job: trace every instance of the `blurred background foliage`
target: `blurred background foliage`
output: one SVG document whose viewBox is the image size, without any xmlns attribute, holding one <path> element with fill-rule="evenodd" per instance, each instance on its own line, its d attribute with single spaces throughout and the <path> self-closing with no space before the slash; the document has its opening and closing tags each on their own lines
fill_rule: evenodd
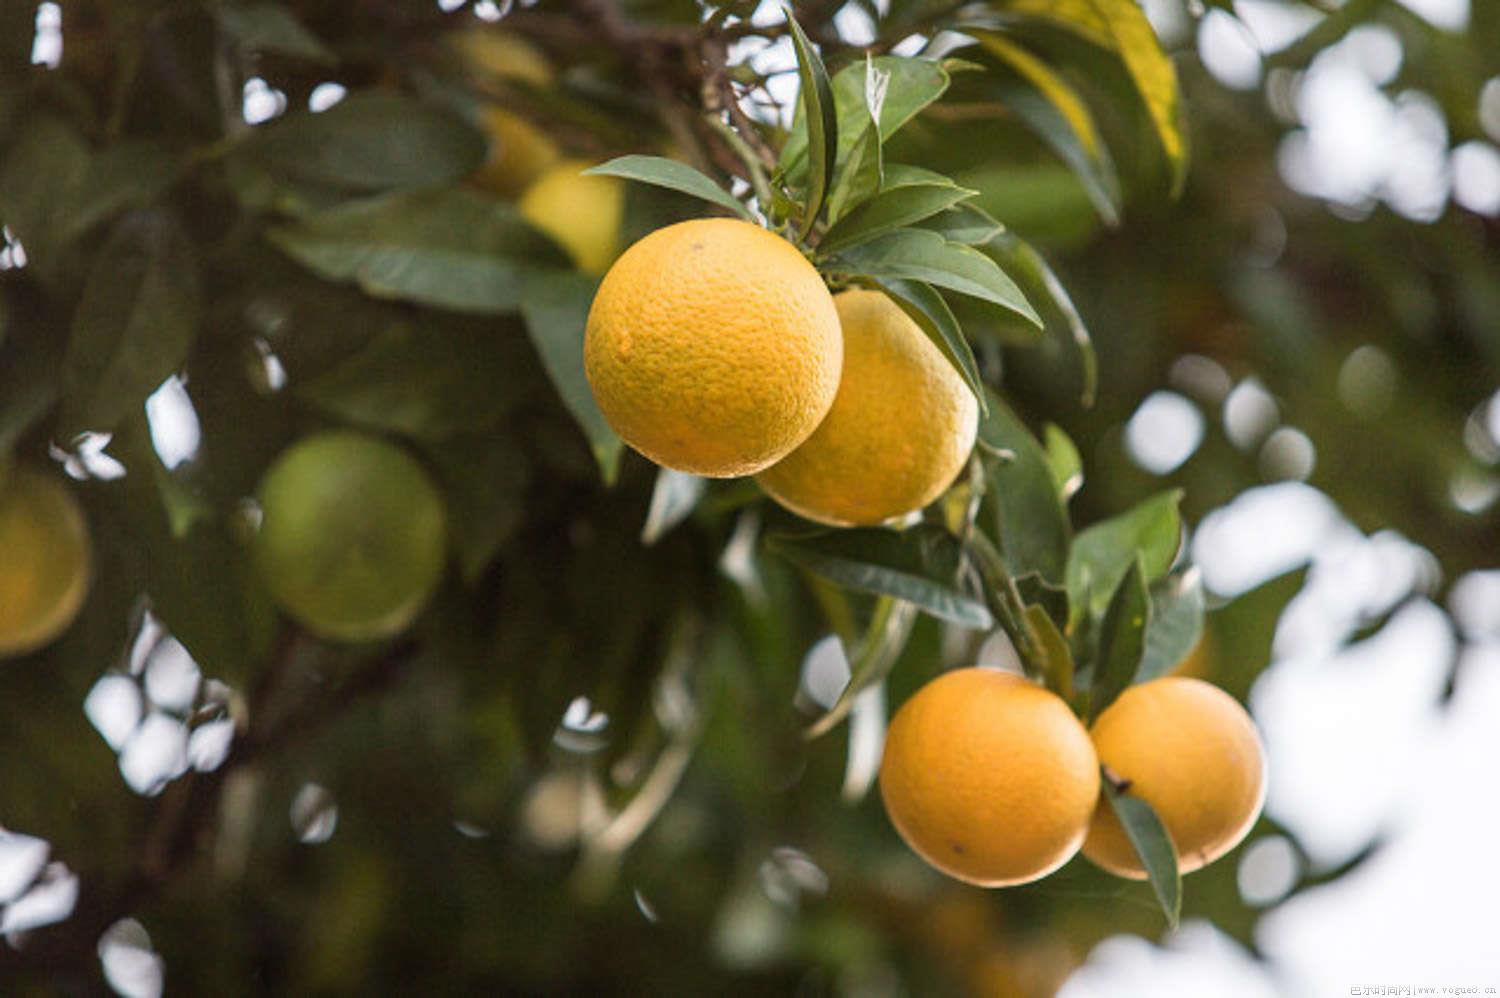
<svg viewBox="0 0 1500 998">
<path fill-rule="evenodd" d="M 804 655 L 828 631 L 806 577 L 755 544 L 762 526 L 793 522 L 745 483 L 718 483 L 675 504 L 644 459 L 590 449 L 549 378 L 534 316 L 514 316 L 530 266 L 562 258 L 501 199 L 466 182 L 486 160 L 485 108 L 505 107 L 585 160 L 634 151 L 682 153 L 664 108 L 685 96 L 652 89 L 651 49 L 621 49 L 589 24 L 607 5 L 297 1 L 257 4 L 14 0 L 0 15 L 0 455 L 67 466 L 94 532 L 96 585 L 79 621 L 53 646 L 0 667 L 0 823 L 48 842 L 80 891 L 72 916 L 0 947 L 5 993 L 97 992 L 100 934 L 128 915 L 145 927 L 174 993 L 348 992 L 1049 994 L 1106 935 L 1162 932 L 1147 887 L 1116 882 L 1079 860 L 1035 886 L 985 893 L 943 880 L 902 847 L 872 794 L 865 720 L 808 742 L 801 731 L 819 711 L 802 683 Z M 1084 478 L 1071 512 L 1084 525 L 1176 485 L 1190 526 L 1259 484 L 1305 478 L 1366 532 L 1392 528 L 1433 554 L 1446 581 L 1492 565 L 1500 545 L 1492 394 L 1500 380 L 1500 192 L 1422 207 L 1377 184 L 1340 200 L 1288 184 L 1287 152 L 1309 66 L 1357 31 L 1380 25 L 1405 52 L 1381 92 L 1422 91 L 1446 123 L 1446 146 L 1500 142 L 1500 6 L 1475 2 L 1464 31 L 1438 29 L 1394 2 L 1355 0 L 1329 11 L 1287 4 L 1310 28 L 1243 79 L 1208 72 L 1193 25 L 1236 11 L 1227 0 L 1207 11 L 1150 5 L 1181 78 L 1192 167 L 1176 200 L 1143 110 L 1119 64 L 1046 23 L 1013 28 L 1087 97 L 1110 153 L 1118 198 L 1086 189 L 1047 136 L 973 74 L 898 136 L 894 156 L 951 174 L 1050 259 L 1094 334 L 1101 376 L 1092 408 L 1066 342 L 971 325 L 982 367 L 1034 429 L 1053 422 L 1080 446 Z M 329 648 L 282 624 L 245 565 L 246 498 L 282 447 L 334 423 L 400 438 L 437 476 L 450 508 L 454 567 L 433 605 L 406 638 L 376 647 Z M 101 676 L 161 651 L 163 627 L 219 687 L 194 727 L 228 716 L 237 724 L 232 762 L 135 793 L 82 707 Z M 1306 576 L 1296 571 L 1211 606 L 1206 643 L 1190 667 L 1243 698 L 1269 660 L 1277 619 Z M 950 4 L 798 4 L 832 69 L 852 57 L 866 27 L 895 42 Z M 430 251 L 408 270 L 318 256 L 341 239 L 336 207 L 384 193 L 379 226 Z M 983 636 L 921 619 L 882 696 L 892 708 L 940 669 L 972 659 Z M 1233 856 L 1188 879 L 1184 907 L 1252 949 L 1261 908 L 1245 901 Z M 1145 398 L 1166 389 L 1200 415 L 1188 460 L 1142 459 L 1127 429 Z M 526 38 L 545 57 L 539 72 L 489 71 L 453 39 L 496 30 Z M 199 432 L 188 459 L 173 459 L 144 401 L 186 397 Z M 631 186 L 626 240 L 698 209 L 670 194 Z M 629 0 L 627 24 L 692 27 L 703 12 L 684 0 Z M 1331 868 L 1307 861 L 1292 894 L 1344 874 L 1360 858 Z M 455 277 L 448 250 L 491 254 L 469 284 Z M 448 281 L 446 301 L 412 303 L 433 273 Z M 1351 623 L 1346 642 L 1379 629 L 1380 616 Z"/>
</svg>

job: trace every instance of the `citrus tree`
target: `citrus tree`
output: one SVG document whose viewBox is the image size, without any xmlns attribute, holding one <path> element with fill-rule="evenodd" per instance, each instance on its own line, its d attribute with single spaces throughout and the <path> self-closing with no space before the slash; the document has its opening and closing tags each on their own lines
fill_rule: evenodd
<svg viewBox="0 0 1500 998">
<path fill-rule="evenodd" d="M 1094 941 L 1113 931 L 1157 932 L 1196 912 L 1248 943 L 1256 923 L 1223 856 L 1266 819 L 1262 744 L 1240 702 L 1266 658 L 1285 583 L 1213 611 L 1184 540 L 1194 519 L 1248 483 L 1231 450 L 1165 484 L 1118 461 L 1118 425 L 1175 354 L 1189 351 L 1284 372 L 1292 410 L 1314 412 L 1334 352 L 1289 355 L 1273 331 L 1320 324 L 1294 290 L 1319 261 L 1223 280 L 1239 114 L 1200 72 L 1209 163 L 1190 176 L 1188 117 L 1175 64 L 1135 0 L 722 4 L 660 0 L 511 3 L 69 1 L 0 14 L 0 632 L 2 837 L 34 860 L 0 909 L 19 980 L 128 990 L 125 951 L 149 994 L 166 974 L 192 991 L 466 989 L 696 992 L 712 986 L 854 988 L 893 978 L 921 991 L 1049 994 Z M 1475 524 L 1446 516 L 1427 544 L 1475 565 Z M 1287 66 L 1371 16 L 1352 9 L 1327 19 Z M 1495 266 L 1479 249 L 1453 278 L 1482 299 Z M 1375 523 L 1399 518 L 1353 473 L 1344 482 Z M 1400 453 L 1416 467 L 1436 458 L 1415 430 Z M 1242 313 L 1266 335 L 1217 333 Z M 1494 367 L 1493 336 L 1463 346 Z"/>
</svg>

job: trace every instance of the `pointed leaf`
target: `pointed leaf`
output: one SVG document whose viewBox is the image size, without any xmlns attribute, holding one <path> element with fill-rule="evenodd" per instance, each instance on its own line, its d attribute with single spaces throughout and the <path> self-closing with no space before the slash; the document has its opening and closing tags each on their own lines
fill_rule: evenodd
<svg viewBox="0 0 1500 998">
<path fill-rule="evenodd" d="M 1181 898 L 1181 879 L 1175 846 L 1160 819 L 1147 801 L 1115 787 L 1107 771 L 1102 781 L 1105 795 L 1146 871 L 1151 886 L 1171 929 L 1176 929 L 1180 918 Z"/>
<path fill-rule="evenodd" d="M 1015 313 L 1040 327 L 1042 322 L 1020 289 L 991 259 L 971 247 L 948 242 L 935 232 L 909 228 L 899 230 L 847 250 L 825 262 L 824 269 L 835 274 L 916 280 L 976 298 Z"/>
<path fill-rule="evenodd" d="M 876 603 L 875 611 L 869 626 L 857 647 L 844 649 L 850 660 L 850 680 L 836 701 L 825 714 L 807 728 L 804 735 L 809 739 L 819 737 L 837 725 L 853 708 L 860 693 L 884 680 L 906 647 L 917 616 L 916 605 L 883 595 Z"/>
<path fill-rule="evenodd" d="M 60 430 L 64 438 L 85 430 L 108 431 L 143 405 L 145 400 L 168 376 L 181 368 L 196 337 L 200 306 L 196 262 L 198 253 L 173 218 L 154 210 L 125 217 L 97 258 L 75 313 L 62 373 L 63 407 Z"/>
<path fill-rule="evenodd" d="M 623 443 L 606 421 L 593 396 L 584 372 L 583 347 L 587 318 L 597 285 L 593 279 L 574 271 L 551 271 L 529 275 L 521 308 L 530 337 L 555 388 L 587 438 L 606 484 L 614 484 Z"/>
<path fill-rule="evenodd" d="M 818 247 L 820 254 L 831 254 L 856 246 L 944 211 L 973 196 L 977 192 L 948 183 L 940 184 L 912 184 L 886 188 L 837 221 L 825 234 Z"/>
<path fill-rule="evenodd" d="M 1181 525 L 1178 507 L 1182 494 L 1181 490 L 1173 489 L 1151 497 L 1124 513 L 1089 527 L 1077 536 L 1069 553 L 1067 565 L 1067 587 L 1074 620 L 1086 613 L 1097 614 L 1103 612 L 1120 581 L 1139 556 L 1146 582 L 1153 582 L 1166 574 L 1175 559 L 1181 544 Z"/>
<path fill-rule="evenodd" d="M 337 57 L 283 5 L 275 3 L 260 3 L 242 7 L 224 6 L 217 11 L 220 28 L 248 53 L 272 53 L 299 58 L 325 65 L 336 63 Z"/>
<path fill-rule="evenodd" d="M 787 24 L 792 37 L 797 59 L 809 171 L 803 215 L 798 238 L 803 240 L 810 233 L 821 212 L 834 176 L 839 140 L 837 113 L 830 81 L 825 67 L 789 8 L 784 8 Z"/>
<path fill-rule="evenodd" d="M 648 509 L 647 518 L 640 535 L 642 544 L 648 546 L 655 544 L 660 538 L 691 515 L 706 490 L 707 481 L 702 477 L 663 467 L 659 469 Z"/>
<path fill-rule="evenodd" d="M 703 173 L 688 165 L 662 157 L 642 155 L 626 155 L 584 171 L 585 175 L 594 174 L 614 176 L 680 192 L 722 207 L 749 221 L 754 220 L 748 208 Z"/>
<path fill-rule="evenodd" d="M 931 286 L 915 281 L 888 279 L 870 281 L 873 285 L 890 297 L 924 332 L 959 374 L 976 398 L 982 414 L 987 410 L 986 394 L 972 350 L 945 300 Z"/>
<path fill-rule="evenodd" d="M 958 582 L 962 551 L 959 541 L 941 527 L 925 523 L 901 532 L 878 528 L 855 529 L 809 534 L 777 534 L 766 537 L 768 549 L 834 582 L 856 590 L 890 596 L 912 603 L 934 616 L 961 626 L 983 629 L 993 626 L 993 618 L 984 603 L 964 590 Z"/>
<path fill-rule="evenodd" d="M 1005 227 L 977 205 L 964 202 L 919 223 L 921 227 L 936 232 L 948 241 L 973 246 L 981 246 L 991 241 L 1005 231 Z"/>
<path fill-rule="evenodd" d="M 1067 337 L 1078 352 L 1082 379 L 1082 403 L 1087 407 L 1092 405 L 1097 391 L 1097 358 L 1088 330 L 1064 286 L 1038 251 L 1028 243 L 1008 231 L 1003 231 L 989 241 L 984 248 L 1009 273 L 1014 276 L 1029 298 L 1044 303 L 1044 310 L 1050 318 L 1042 327 L 1051 334 Z"/>
<path fill-rule="evenodd" d="M 1205 619 L 1205 599 L 1199 570 L 1194 567 L 1168 577 L 1151 588 L 1152 614 L 1146 637 L 1146 647 L 1136 681 L 1142 682 L 1167 674 L 1189 654 L 1202 636 Z"/>
<path fill-rule="evenodd" d="M 979 525 L 998 544 L 1009 572 L 1019 578 L 1035 573 L 1048 583 L 1063 583 L 1070 530 L 1067 515 L 1060 501 L 1043 448 L 1016 415 L 996 394 L 990 393 L 988 415 L 981 421 L 979 434 L 988 489 L 981 506 Z M 997 451 L 1010 455 L 1009 459 L 996 458 Z"/>
<path fill-rule="evenodd" d="M 1040 663 L 1047 687 L 1066 700 L 1072 699 L 1073 691 L 1074 660 L 1066 641 L 1045 608 L 1037 604 L 1025 606 L 1025 625 L 1031 637 L 1031 645 L 1043 657 Z"/>
<path fill-rule="evenodd" d="M 1058 489 L 1059 498 L 1065 503 L 1081 488 L 1083 481 L 1082 461 L 1076 446 L 1068 435 L 1057 425 L 1048 422 L 1044 428 L 1045 451 L 1048 464 Z"/>
<path fill-rule="evenodd" d="M 339 206 L 271 230 L 268 238 L 281 250 L 325 279 L 357 282 L 369 295 L 476 313 L 514 312 L 520 302 L 523 281 L 542 267 L 568 268 L 568 260 L 554 243 L 531 228 L 511 205 L 469 191 L 447 189 L 393 194 Z"/>
<path fill-rule="evenodd" d="M 1186 139 L 1181 124 L 1180 94 L 1175 71 L 1139 4 L 1134 0 L 994 0 L 999 9 L 1053 22 L 1116 54 L 1122 61 L 1144 103 L 1170 167 L 1174 194 L 1180 191 L 1186 175 L 1187 161 Z"/>
<path fill-rule="evenodd" d="M 1150 599 L 1141 562 L 1137 557 L 1132 563 L 1109 600 L 1100 629 L 1098 655 L 1093 667 L 1089 702 L 1090 718 L 1097 717 L 1125 689 L 1135 681 L 1144 652 L 1145 636 L 1150 614 Z"/>
</svg>

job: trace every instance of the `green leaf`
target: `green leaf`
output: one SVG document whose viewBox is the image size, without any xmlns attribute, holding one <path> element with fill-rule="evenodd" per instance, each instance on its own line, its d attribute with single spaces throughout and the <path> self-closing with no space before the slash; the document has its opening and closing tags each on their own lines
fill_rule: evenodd
<svg viewBox="0 0 1500 998">
<path fill-rule="evenodd" d="M 1142 682 L 1164 675 L 1178 665 L 1192 650 L 1202 636 L 1205 619 L 1205 599 L 1200 572 L 1194 567 L 1169 576 L 1153 586 L 1151 594 L 1152 608 L 1150 625 L 1147 631 L 1145 650 L 1136 680 Z"/>
<path fill-rule="evenodd" d="M 465 582 L 472 586 L 478 582 L 504 542 L 509 539 L 524 518 L 526 489 L 531 479 L 530 465 L 519 443 L 502 427 L 483 433 L 468 433 L 424 444 L 423 451 L 431 461 L 443 488 L 448 512 L 448 539 Z"/>
<path fill-rule="evenodd" d="M 1070 527 L 1042 447 L 1016 415 L 997 395 L 990 393 L 988 414 L 980 423 L 979 436 L 987 486 L 978 523 L 998 544 L 1010 574 L 1019 578 L 1034 573 L 1050 584 L 1064 582 Z M 1010 455 L 1007 460 L 996 456 L 996 451 Z"/>
<path fill-rule="evenodd" d="M 118 225 L 97 258 L 75 313 L 62 371 L 62 411 L 60 432 L 64 439 L 84 430 L 108 431 L 143 405 L 146 398 L 170 375 L 181 368 L 196 337 L 199 317 L 197 251 L 171 217 L 156 210 L 129 215 Z"/>
<path fill-rule="evenodd" d="M 962 203 L 920 222 L 921 227 L 936 232 L 948 241 L 974 246 L 986 244 L 1003 232 L 1005 227 L 985 211 L 974 204 Z"/>
<path fill-rule="evenodd" d="M 547 373 L 569 411 L 584 433 L 606 484 L 614 483 L 623 445 L 600 411 L 586 379 L 583 360 L 583 348 L 587 317 L 598 284 L 593 279 L 574 271 L 554 271 L 534 274 L 528 278 L 521 310 L 528 332 Z"/>
<path fill-rule="evenodd" d="M 768 549 L 819 575 L 851 589 L 894 597 L 912 603 L 937 618 L 965 627 L 987 629 L 993 626 L 993 618 L 984 603 L 964 590 L 959 581 L 963 554 L 958 540 L 942 528 L 932 524 L 922 524 L 900 532 L 882 528 L 854 529 L 803 534 L 777 534 L 766 537 Z"/>
<path fill-rule="evenodd" d="M 1109 599 L 1100 630 L 1098 656 L 1093 668 L 1089 702 L 1089 718 L 1097 717 L 1124 690 L 1135 681 L 1142 659 L 1151 606 L 1141 559 L 1135 558 Z"/>
<path fill-rule="evenodd" d="M 978 401 L 982 414 L 987 408 L 985 391 L 972 350 L 946 301 L 930 285 L 917 281 L 894 279 L 871 279 L 870 283 L 887 295 L 917 324 L 959 374 Z"/>
<path fill-rule="evenodd" d="M 1180 918 L 1181 900 L 1181 879 L 1175 846 L 1160 819 L 1147 801 L 1124 790 L 1117 789 L 1110 774 L 1106 769 L 1102 781 L 1104 793 L 1147 873 L 1149 882 L 1167 920 L 1169 928 L 1176 929 Z"/>
<path fill-rule="evenodd" d="M 890 75 L 880 110 L 878 128 L 882 141 L 887 141 L 919 112 L 942 96 L 949 86 L 949 74 L 942 64 L 927 58 L 888 56 L 876 56 L 870 61 L 874 69 Z M 866 63 L 859 61 L 843 68 L 833 79 L 832 85 L 839 137 L 836 163 L 846 162 L 859 134 L 860 125 L 869 116 L 865 99 Z M 808 139 L 804 120 L 799 116 L 794 122 L 780 159 L 782 172 L 795 181 L 806 173 Z"/>
<path fill-rule="evenodd" d="M 810 739 L 818 737 L 830 730 L 849 713 L 858 694 L 886 678 L 905 648 L 915 623 L 917 606 L 889 596 L 882 596 L 877 600 L 870 624 L 856 647 L 845 646 L 845 652 L 850 660 L 850 680 L 836 701 L 825 714 L 806 728 L 805 737 Z"/>
<path fill-rule="evenodd" d="M 164 147 L 152 142 L 132 141 L 108 147 L 93 157 L 74 195 L 66 204 L 59 220 L 59 237 L 62 242 L 69 243 L 85 235 L 96 226 L 125 210 L 149 205 L 167 191 L 178 177 L 178 164 Z"/>
<path fill-rule="evenodd" d="M 748 208 L 703 173 L 685 164 L 662 157 L 642 155 L 628 155 L 619 157 L 584 171 L 585 175 L 598 174 L 614 176 L 676 191 L 704 200 L 724 208 L 749 221 L 754 220 Z"/>
<path fill-rule="evenodd" d="M 852 133 L 857 135 L 847 154 L 841 158 L 830 197 L 827 214 L 830 222 L 837 222 L 850 209 L 858 206 L 881 189 L 883 182 L 883 137 L 878 123 L 891 77 L 891 72 L 877 69 L 867 55 L 864 65 L 865 81 L 861 105 L 866 113 L 857 116 L 850 126 L 840 121 L 840 135 Z"/>
<path fill-rule="evenodd" d="M 820 254 L 832 254 L 861 244 L 943 212 L 977 193 L 946 181 L 942 183 L 908 184 L 894 187 L 888 184 L 879 193 L 839 219 L 825 234 L 818 247 Z"/>
<path fill-rule="evenodd" d="M 1096 615 L 1103 612 L 1120 581 L 1139 556 L 1146 583 L 1153 582 L 1166 574 L 1175 559 L 1181 544 L 1182 531 L 1178 507 L 1182 494 L 1181 490 L 1173 489 L 1149 498 L 1126 512 L 1096 524 L 1081 532 L 1074 541 L 1067 560 L 1067 588 L 1074 621 L 1086 613 Z"/>
<path fill-rule="evenodd" d="M 320 276 L 330 280 L 354 282 L 374 297 L 399 299 L 472 313 L 513 312 L 520 304 L 523 281 L 542 267 L 568 268 L 563 251 L 528 225 L 511 205 L 465 190 L 436 190 L 393 194 L 332 208 L 271 230 L 268 236 L 277 247 Z"/>
<path fill-rule="evenodd" d="M 1064 431 L 1055 424 L 1049 423 L 1044 427 L 1045 455 L 1061 500 L 1065 503 L 1081 488 L 1083 481 L 1082 461 L 1076 446 Z"/>
<path fill-rule="evenodd" d="M 62 220 L 89 168 L 90 151 L 82 136 L 68 123 L 49 114 L 39 114 L 28 120 L 0 160 L 0 220 L 25 247 L 31 264 L 48 271 L 55 266 L 62 244 Z"/>
<path fill-rule="evenodd" d="M 1116 54 L 1123 63 L 1143 101 L 1169 165 L 1174 195 L 1180 191 L 1187 171 L 1187 142 L 1181 123 L 1181 99 L 1175 71 L 1139 4 L 1134 0 L 994 0 L 997 9 L 1049 21 L 1063 27 Z"/>
<path fill-rule="evenodd" d="M 991 70 L 977 86 L 989 91 L 1038 134 L 1078 176 L 1106 224 L 1118 225 L 1121 194 L 1115 169 L 1086 104 L 1070 83 L 1040 59 L 997 31 L 969 30 L 985 51 L 1000 60 L 1008 68 Z"/>
<path fill-rule="evenodd" d="M 297 395 L 346 421 L 419 439 L 437 440 L 485 428 L 501 421 L 510 409 L 512 393 L 504 391 L 517 357 L 509 341 L 490 328 L 424 322 L 420 328 L 406 323 L 393 324 L 377 332 L 361 351 L 329 370 L 293 386 Z"/>
<path fill-rule="evenodd" d="M 276 3 L 260 3 L 242 7 L 224 6 L 217 11 L 219 25 L 224 32 L 247 53 L 273 53 L 327 65 L 337 62 L 333 53 L 284 6 Z"/>
<path fill-rule="evenodd" d="M 1026 605 L 1024 624 L 1031 638 L 1031 644 L 1043 659 L 1040 663 L 1047 687 L 1066 700 L 1071 700 L 1073 693 L 1074 661 L 1066 640 L 1045 608 L 1038 604 Z"/>
<path fill-rule="evenodd" d="M 663 467 L 658 470 L 646 518 L 640 537 L 642 545 L 651 546 L 672 529 L 681 523 L 693 512 L 706 489 L 707 481 L 702 477 Z"/>
<path fill-rule="evenodd" d="M 825 67 L 789 8 L 783 8 L 796 52 L 800 85 L 800 98 L 805 128 L 808 161 L 811 165 L 798 239 L 804 239 L 810 233 L 823 207 L 825 199 L 833 180 L 839 142 L 837 115 L 831 84 Z"/>
<path fill-rule="evenodd" d="M 28 336 L 15 335 L 6 342 L 0 336 L 0 466 L 27 430 L 49 410 L 58 395 L 58 363 L 56 342 L 62 337 L 32 335 Z M 0 326 L 4 325 L 4 300 L 0 297 Z"/>
<path fill-rule="evenodd" d="M 359 195 L 443 185 L 464 179 L 482 164 L 488 152 L 488 140 L 474 125 L 448 109 L 412 97 L 378 92 L 352 94 L 324 112 L 299 111 L 254 129 L 230 152 L 230 162 L 261 171 L 278 187 L 315 187 Z"/>
<path fill-rule="evenodd" d="M 1082 371 L 1082 405 L 1092 406 L 1097 390 L 1097 358 L 1089 332 L 1066 289 L 1039 252 L 1028 243 L 1008 231 L 997 233 L 984 247 L 1019 283 L 1029 297 L 1047 304 L 1047 311 L 1052 320 L 1041 325 L 1050 333 L 1067 337 L 1077 350 Z"/>
<path fill-rule="evenodd" d="M 825 262 L 824 269 L 829 272 L 854 277 L 892 278 L 920 281 L 976 298 L 1015 313 L 1040 327 L 1043 323 L 1018 287 L 990 258 L 968 246 L 948 242 L 935 232 L 909 228 L 895 231 L 843 252 Z"/>
</svg>

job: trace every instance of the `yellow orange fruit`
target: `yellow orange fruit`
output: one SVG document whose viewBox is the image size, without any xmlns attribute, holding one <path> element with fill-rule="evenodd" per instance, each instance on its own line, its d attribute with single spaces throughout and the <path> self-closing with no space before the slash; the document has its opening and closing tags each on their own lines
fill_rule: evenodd
<svg viewBox="0 0 1500 998">
<path fill-rule="evenodd" d="M 555 81 L 553 67 L 543 52 L 527 39 L 505 30 L 490 28 L 477 28 L 460 32 L 450 37 L 450 41 L 471 72 L 523 83 L 539 89 L 549 86 Z"/>
<path fill-rule="evenodd" d="M 1219 688 L 1195 678 L 1167 676 L 1129 688 L 1097 717 L 1090 732 L 1102 765 L 1119 780 L 1128 781 L 1126 792 L 1146 800 L 1157 813 L 1178 851 L 1180 871 L 1193 872 L 1223 855 L 1244 839 L 1263 806 L 1266 780 L 1264 754 L 1254 723 L 1238 702 Z M 1087 858 L 1111 873 L 1133 879 L 1145 879 L 1146 874 L 1110 804 L 1101 798 L 1082 850 Z"/>
<path fill-rule="evenodd" d="M 267 471 L 257 492 L 262 518 L 250 552 L 256 568 L 276 603 L 315 634 L 335 641 L 365 641 L 389 637 L 406 628 L 424 608 L 440 580 L 445 564 L 445 508 L 440 494 L 423 466 L 398 446 L 376 437 L 352 431 L 329 431 L 304 438 L 282 453 Z"/>
<path fill-rule="evenodd" d="M 978 403 L 957 372 L 910 317 L 883 293 L 857 289 L 842 292 L 834 297 L 843 336 L 843 363 L 839 388 L 830 412 L 809 439 L 789 455 L 757 476 L 757 481 L 778 503 L 809 519 L 835 526 L 872 525 L 920 509 L 935 500 L 954 481 L 972 450 L 978 426 Z"/>
<path fill-rule="evenodd" d="M 1088 734 L 1064 701 L 1049 691 L 1009 672 L 969 667 L 945 673 L 924 686 L 897 711 L 888 731 L 879 777 L 882 798 L 891 821 L 908 845 L 931 865 L 953 877 L 979 886 L 1006 886 L 1033 881 L 1057 869 L 1079 850 L 1099 793 L 1098 764 Z"/>
<path fill-rule="evenodd" d="M 483 188 L 508 197 L 520 192 L 561 159 L 561 150 L 549 135 L 536 125 L 511 111 L 497 106 L 488 106 L 480 112 L 482 124 L 490 140 L 489 157 L 474 176 L 474 182 Z"/>
<path fill-rule="evenodd" d="M 27 654 L 49 644 L 70 626 L 83 606 L 91 581 L 92 551 L 87 522 L 75 496 L 57 477 L 22 465 L 8 469 L 0 468 L 0 659 Z"/>
<path fill-rule="evenodd" d="M 580 270 L 594 274 L 603 274 L 619 254 L 625 195 L 623 182 L 615 177 L 583 174 L 591 164 L 575 160 L 562 160 L 550 167 L 525 190 L 518 203 L 522 215 L 565 248 Z"/>
<path fill-rule="evenodd" d="M 843 344 L 833 300 L 816 270 L 790 242 L 750 223 L 731 219 L 698 219 L 658 229 L 631 246 L 605 275 L 589 313 L 584 351 L 586 375 L 603 415 L 626 443 L 663 466 L 714 478 L 753 474 L 776 462 L 808 438 L 829 410 L 838 387 Z"/>
</svg>

